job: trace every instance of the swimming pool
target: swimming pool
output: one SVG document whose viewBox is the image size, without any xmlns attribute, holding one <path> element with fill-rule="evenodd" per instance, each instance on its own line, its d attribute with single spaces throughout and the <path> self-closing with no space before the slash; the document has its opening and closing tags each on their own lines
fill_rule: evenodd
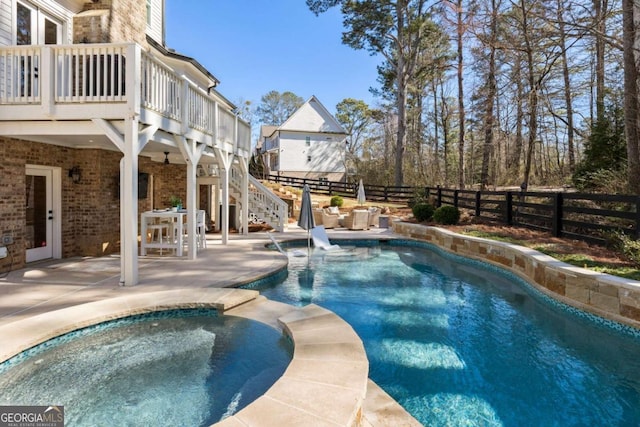
<svg viewBox="0 0 640 427">
<path fill-rule="evenodd" d="M 84 426 L 112 425 L 207 426 L 237 412 L 263 394 L 282 374 L 291 360 L 293 344 L 278 331 L 260 322 L 228 315 L 217 315 L 215 310 L 177 310 L 132 317 L 91 327 L 64 336 L 20 356 L 21 362 L 3 364 L 0 373 L 0 405 L 65 405 L 65 424 Z"/>
<path fill-rule="evenodd" d="M 638 425 L 640 421 L 640 361 L 634 356 L 640 354 L 640 338 L 611 328 L 604 322 L 593 322 L 593 315 L 580 315 L 544 297 L 517 277 L 488 265 L 432 250 L 430 245 L 398 242 L 380 246 L 375 242 L 365 242 L 342 253 L 314 252 L 310 258 L 291 258 L 287 278 L 281 284 L 256 287 L 268 298 L 296 305 L 315 303 L 335 312 L 349 322 L 364 341 L 370 363 L 370 376 L 424 425 L 566 426 L 573 425 Z"/>
</svg>

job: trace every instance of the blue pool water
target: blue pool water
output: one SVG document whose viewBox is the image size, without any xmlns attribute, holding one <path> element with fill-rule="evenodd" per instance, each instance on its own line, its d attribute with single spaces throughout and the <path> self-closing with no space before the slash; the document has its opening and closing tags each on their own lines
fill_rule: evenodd
<svg viewBox="0 0 640 427">
<path fill-rule="evenodd" d="M 640 426 L 640 339 L 624 331 L 620 332 L 547 303 L 518 278 L 498 272 L 496 268 L 424 248 L 370 244 L 337 253 L 315 251 L 310 258 L 290 258 L 288 276 L 282 283 L 256 287 L 268 298 L 296 305 L 315 303 L 335 312 L 351 324 L 363 340 L 370 362 L 370 377 L 426 426 Z"/>
<path fill-rule="evenodd" d="M 213 310 L 208 315 L 172 312 L 169 316 L 161 314 L 101 325 L 60 340 L 60 344 L 50 345 L 19 362 L 0 366 L 0 405 L 64 405 L 66 426 L 207 426 L 238 411 L 263 394 L 282 374 L 291 360 L 292 345 L 280 332 L 262 323 L 233 316 L 216 316 Z"/>
</svg>

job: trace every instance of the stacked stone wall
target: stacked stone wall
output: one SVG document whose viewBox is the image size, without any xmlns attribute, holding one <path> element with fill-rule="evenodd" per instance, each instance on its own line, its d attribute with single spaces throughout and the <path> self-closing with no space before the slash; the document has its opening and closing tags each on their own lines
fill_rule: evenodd
<svg viewBox="0 0 640 427">
<path fill-rule="evenodd" d="M 516 245 L 457 234 L 444 229 L 399 221 L 394 221 L 392 230 L 401 235 L 430 242 L 448 251 L 470 258 L 486 261 L 515 273 L 530 283 L 540 291 L 564 303 L 611 320 L 640 328 L 640 282 L 600 273 L 569 265 L 532 249 Z"/>
</svg>

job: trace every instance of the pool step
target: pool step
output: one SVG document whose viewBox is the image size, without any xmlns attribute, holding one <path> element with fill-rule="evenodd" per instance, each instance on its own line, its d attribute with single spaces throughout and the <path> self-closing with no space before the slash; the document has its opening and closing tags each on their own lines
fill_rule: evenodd
<svg viewBox="0 0 640 427">
<path fill-rule="evenodd" d="M 262 426 L 295 427 L 303 425 L 324 426 L 362 426 L 362 408 L 367 389 L 368 362 L 362 341 L 348 323 L 332 312 L 316 305 L 311 304 L 301 308 L 290 307 L 289 312 L 277 319 L 283 330 L 293 341 L 295 347 L 292 361 L 282 377 L 260 398 L 233 416 L 215 424 L 216 427 Z M 272 302 L 268 300 L 257 300 L 246 307 L 261 306 L 260 311 L 267 309 Z M 227 313 L 235 315 L 246 308 L 239 307 Z M 274 310 L 282 309 L 281 303 L 275 303 Z"/>
</svg>

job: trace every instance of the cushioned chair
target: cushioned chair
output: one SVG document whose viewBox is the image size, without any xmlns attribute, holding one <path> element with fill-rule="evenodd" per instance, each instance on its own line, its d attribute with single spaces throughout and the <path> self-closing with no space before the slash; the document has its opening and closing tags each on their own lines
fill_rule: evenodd
<svg viewBox="0 0 640 427">
<path fill-rule="evenodd" d="M 315 208 L 311 211 L 313 212 L 314 223 L 316 226 L 319 225 L 323 225 L 323 209 L 319 208 Z"/>
<path fill-rule="evenodd" d="M 322 212 L 322 223 L 321 223 L 324 227 L 326 229 L 331 228 L 335 228 L 339 226 L 339 222 L 340 216 L 339 214 L 330 213 L 327 209 L 323 209 Z"/>
<path fill-rule="evenodd" d="M 372 226 L 378 227 L 379 225 L 379 218 L 381 210 L 380 209 L 375 207 L 371 207 L 370 209 L 369 207 L 369 227 L 374 227 Z"/>
<path fill-rule="evenodd" d="M 344 226 L 351 230 L 367 230 L 369 227 L 369 212 L 366 210 L 353 210 L 349 215 L 344 218 Z"/>
</svg>

